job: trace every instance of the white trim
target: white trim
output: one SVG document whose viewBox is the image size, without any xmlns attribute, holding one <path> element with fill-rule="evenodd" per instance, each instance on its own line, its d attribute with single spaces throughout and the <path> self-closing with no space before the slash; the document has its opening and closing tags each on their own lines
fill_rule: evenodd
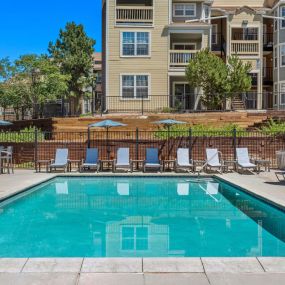
<svg viewBox="0 0 285 285">
<path fill-rule="evenodd" d="M 174 42 L 176 43 L 172 43 L 172 47 L 175 51 L 175 45 L 184 45 L 184 49 L 185 47 L 185 45 L 194 45 L 194 50 L 197 50 L 197 43 L 193 42 L 180 42 L 182 43 L 178 42 Z"/>
<path fill-rule="evenodd" d="M 218 42 L 218 24 L 212 24 L 212 38 L 213 40 L 213 35 L 215 34 L 215 39 L 216 41 L 215 42 L 212 40 L 212 44 L 215 44 L 215 46 Z M 213 34 L 213 29 L 214 25 L 216 28 L 216 33 L 214 33 Z"/>
<path fill-rule="evenodd" d="M 284 68 L 285 66 L 285 62 L 282 66 L 282 47 L 283 45 L 285 49 L 285 44 L 285 43 L 281 43 L 279 46 L 279 53 L 280 59 L 279 57 L 280 64 L 280 68 Z M 285 56 L 285 50 L 284 51 L 284 58 Z"/>
<path fill-rule="evenodd" d="M 284 83 L 284 88 L 285 88 L 285 81 L 280 81 L 279 84 L 279 88 L 280 92 L 277 94 L 279 95 L 278 98 L 279 96 L 278 103 L 279 101 L 279 106 L 285 106 L 285 102 L 283 103 L 282 104 L 281 97 L 282 99 L 282 94 L 284 94 L 285 97 L 285 89 L 284 90 L 284 92 L 282 92 L 282 86 Z"/>
<path fill-rule="evenodd" d="M 152 32 L 148 30 L 121 30 L 120 33 L 120 57 L 123 58 L 151 58 L 152 50 Z M 149 39 L 148 48 L 149 54 L 147 55 L 123 55 L 123 33 L 134 33 L 135 35 L 135 40 L 134 44 L 135 48 L 135 53 L 137 53 L 137 33 L 148 33 L 149 35 Z"/>
<path fill-rule="evenodd" d="M 283 6 L 279 6 L 279 16 L 283 18 L 282 15 L 282 9 L 285 9 L 285 5 L 281 5 Z M 280 20 L 280 30 L 284 30 L 285 29 L 285 25 L 283 28 L 282 25 L 283 20 Z M 285 19 L 284 20 L 285 22 Z"/>
<path fill-rule="evenodd" d="M 172 4 L 173 9 L 172 7 L 173 12 L 172 14 L 173 18 L 192 18 L 196 17 L 197 13 L 197 7 L 196 3 L 186 3 L 184 2 L 180 3 L 176 3 L 176 2 Z M 192 5 L 194 8 L 194 15 L 185 15 L 185 10 L 186 12 L 185 6 L 187 5 Z M 176 15 L 175 12 L 175 7 L 176 5 L 180 5 L 184 6 L 183 11 L 183 15 Z"/>
<path fill-rule="evenodd" d="M 122 79 L 123 76 L 147 76 L 148 78 L 148 96 L 147 98 L 143 98 L 144 101 L 150 101 L 151 97 L 151 74 L 149 73 L 120 73 L 120 94 L 120 100 L 123 101 L 140 101 L 143 99 L 141 98 L 137 98 L 136 95 L 136 80 L 135 78 L 134 85 L 134 98 L 123 98 L 122 90 L 123 86 Z"/>
<path fill-rule="evenodd" d="M 279 85 L 276 81 L 273 85 L 273 106 L 278 106 L 278 91 Z M 276 104 L 275 101 L 275 97 L 276 99 Z M 274 88 L 277 87 L 276 89 Z"/>
<path fill-rule="evenodd" d="M 274 70 L 278 68 L 278 52 L 279 46 L 277 45 L 273 47 L 273 66 Z M 276 60 L 276 65 L 275 62 L 275 58 Z"/>
</svg>

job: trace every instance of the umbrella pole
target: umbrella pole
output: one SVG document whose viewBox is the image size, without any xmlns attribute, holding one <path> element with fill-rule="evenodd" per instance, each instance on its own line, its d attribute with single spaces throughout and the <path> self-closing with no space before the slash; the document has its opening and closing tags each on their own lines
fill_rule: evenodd
<svg viewBox="0 0 285 285">
<path fill-rule="evenodd" d="M 109 138 L 108 140 L 109 132 L 109 127 L 107 127 L 106 130 L 107 130 L 106 133 L 106 139 L 107 153 L 107 160 L 111 159 L 110 158 L 109 145 Z"/>
<path fill-rule="evenodd" d="M 170 127 L 168 124 L 167 129 L 168 127 L 167 138 L 167 151 L 168 157 L 167 155 L 169 161 L 170 157 L 169 150 L 169 145 L 170 131 Z"/>
</svg>

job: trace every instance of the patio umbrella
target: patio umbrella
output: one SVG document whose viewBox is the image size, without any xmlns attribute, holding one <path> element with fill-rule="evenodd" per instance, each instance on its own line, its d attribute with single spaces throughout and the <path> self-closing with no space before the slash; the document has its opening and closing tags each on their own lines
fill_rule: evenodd
<svg viewBox="0 0 285 285">
<path fill-rule="evenodd" d="M 167 127 L 167 135 L 168 147 L 168 151 L 169 149 L 169 141 L 170 127 L 174 125 L 179 125 L 186 124 L 186 122 L 174 120 L 172 119 L 164 119 L 166 120 L 162 120 L 154 122 L 154 124 L 160 125 L 164 125 L 162 126 Z M 168 152 L 168 160 L 169 158 L 169 150 Z"/>
<path fill-rule="evenodd" d="M 106 130 L 106 137 L 107 153 L 108 161 L 109 159 L 109 154 L 110 156 L 108 141 L 108 133 L 110 128 L 115 127 L 125 126 L 127 125 L 119 122 L 118 122 L 110 120 L 105 120 L 103 121 L 91 124 L 88 127 L 88 131 L 91 130 L 89 129 L 94 127 L 101 128 L 105 128 Z"/>
<path fill-rule="evenodd" d="M 14 123 L 12 123 L 8 121 L 0 120 L 0 126 L 9 126 L 13 124 Z"/>
</svg>

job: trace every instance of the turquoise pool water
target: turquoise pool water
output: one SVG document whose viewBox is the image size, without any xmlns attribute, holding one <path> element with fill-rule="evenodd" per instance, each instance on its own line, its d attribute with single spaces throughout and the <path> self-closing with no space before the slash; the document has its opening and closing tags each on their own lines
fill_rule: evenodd
<svg viewBox="0 0 285 285">
<path fill-rule="evenodd" d="M 178 256 L 189 257 L 212 256 L 285 256 L 285 213 L 258 200 L 231 186 L 216 180 L 204 179 L 199 182 L 185 178 L 126 178 L 122 177 L 112 178 L 107 177 L 89 178 L 58 178 L 32 189 L 25 194 L 0 204 L 0 257 L 165 257 Z"/>
</svg>

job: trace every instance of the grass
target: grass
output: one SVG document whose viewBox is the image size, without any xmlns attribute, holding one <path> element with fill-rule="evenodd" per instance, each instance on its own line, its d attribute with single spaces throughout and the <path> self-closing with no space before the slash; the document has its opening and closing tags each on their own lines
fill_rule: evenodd
<svg viewBox="0 0 285 285">
<path fill-rule="evenodd" d="M 36 128 L 37 127 L 29 127 L 27 128 L 26 128 L 16 132 L 6 131 L 8 132 L 0 132 L 0 142 L 3 142 L 7 143 L 11 142 L 16 143 L 24 143 L 34 142 L 35 140 L 35 133 L 37 129 L 37 137 L 38 141 L 40 141 L 44 140 L 44 134 L 41 130 Z"/>
</svg>

